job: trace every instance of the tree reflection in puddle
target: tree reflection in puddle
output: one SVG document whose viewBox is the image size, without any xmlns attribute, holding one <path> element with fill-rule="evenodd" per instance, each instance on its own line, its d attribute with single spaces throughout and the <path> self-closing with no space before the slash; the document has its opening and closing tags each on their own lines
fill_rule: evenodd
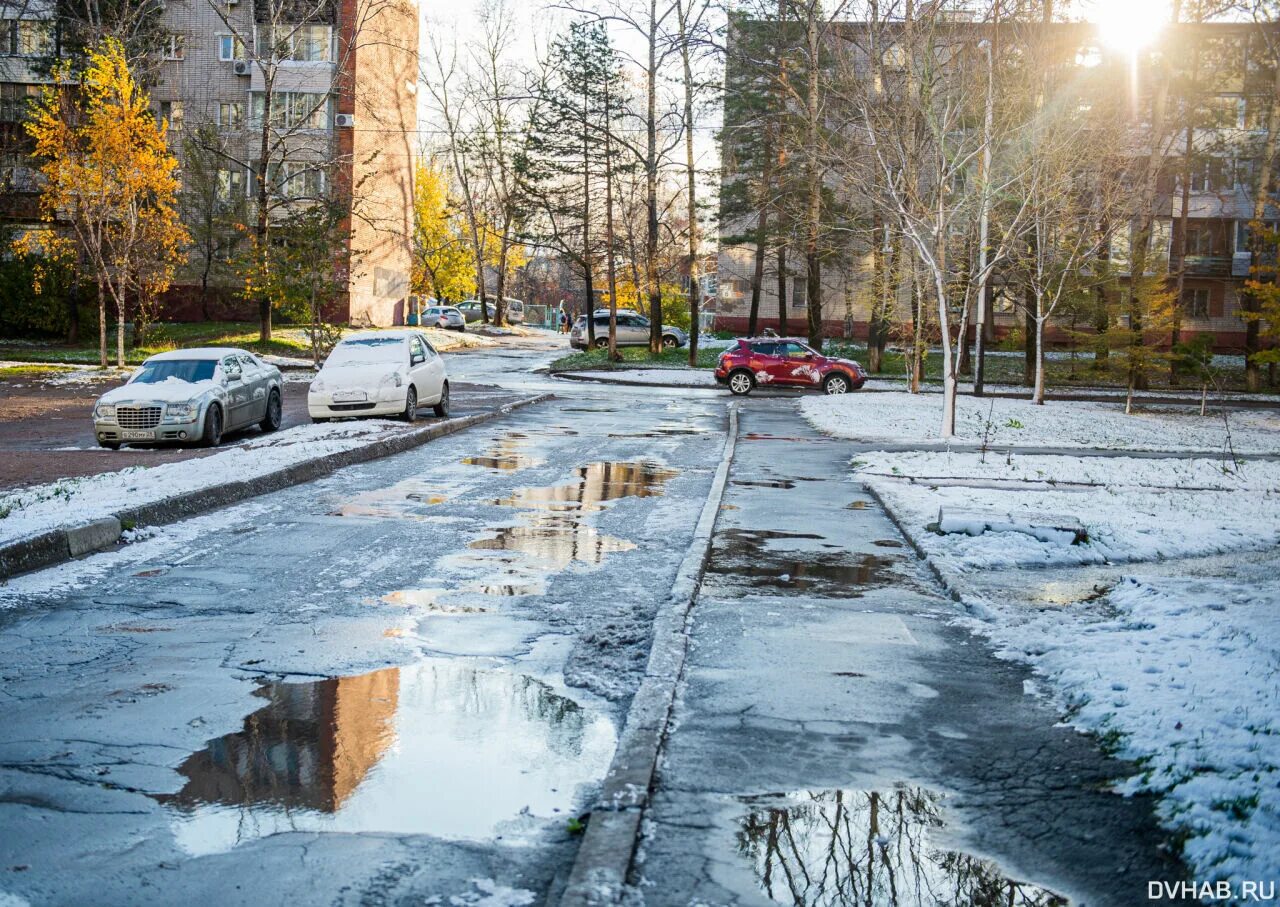
<svg viewBox="0 0 1280 907">
<path fill-rule="evenodd" d="M 574 470 L 575 478 L 567 483 L 549 486 L 519 488 L 509 497 L 496 500 L 495 504 L 512 507 L 589 512 L 601 510 L 604 503 L 627 497 L 650 497 L 664 494 L 666 482 L 678 475 L 678 470 L 639 460 L 638 462 L 594 462 Z"/>
<path fill-rule="evenodd" d="M 930 839 L 944 827 L 939 795 L 921 788 L 900 788 L 886 792 L 847 790 L 801 792 L 795 795 L 748 798 L 749 813 L 741 819 L 737 835 L 739 853 L 750 861 L 759 888 L 772 900 L 801 907 L 1066 907 L 1068 901 L 1042 888 L 1007 878 L 994 862 L 936 846 Z"/>
<path fill-rule="evenodd" d="M 606 769 L 616 741 L 612 723 L 535 678 L 507 671 L 431 661 L 416 665 L 306 683 L 266 683 L 255 692 L 268 703 L 245 718 L 242 730 L 212 740 L 177 769 L 187 780 L 180 792 L 154 798 L 174 811 L 174 832 L 179 847 L 191 854 L 219 853 L 251 839 L 287 831 L 419 833 L 474 841 L 505 833 L 515 835 L 572 810 L 578 784 L 598 780 Z"/>
</svg>

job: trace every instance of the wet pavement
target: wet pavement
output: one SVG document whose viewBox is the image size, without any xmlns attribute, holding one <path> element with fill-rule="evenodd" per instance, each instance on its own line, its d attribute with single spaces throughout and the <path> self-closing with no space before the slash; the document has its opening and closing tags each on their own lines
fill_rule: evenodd
<svg viewBox="0 0 1280 907">
<path fill-rule="evenodd" d="M 401 454 L 175 525 L 116 551 L 16 579 L 0 593 L 0 903 L 61 904 L 299 904 L 466 903 L 507 886 L 544 899 L 571 864 L 581 808 L 608 767 L 626 707 L 643 671 L 653 613 L 670 588 L 720 455 L 726 421 L 724 400 L 659 394 L 613 404 L 596 394 L 590 415 L 566 412 L 584 400 L 553 401 Z M 508 380 L 519 393 L 543 380 L 526 372 L 537 358 L 480 357 L 465 366 L 482 378 Z"/>
<path fill-rule="evenodd" d="M 913 907 L 924 905 L 1051 907 L 1067 903 L 1124 907 L 1145 901 L 1148 880 L 1182 878 L 1182 868 L 1166 856 L 1147 800 L 1108 793 L 1108 781 L 1133 773 L 1133 767 L 1102 757 L 1090 740 L 1065 727 L 1042 701 L 1025 693 L 1026 670 L 995 658 L 981 641 L 949 623 L 958 609 L 943 597 L 882 510 L 848 479 L 849 446 L 815 436 L 787 402 L 759 400 L 743 407 L 740 438 L 705 580 L 693 613 L 690 652 L 633 881 L 649 905 L 727 904 L 862 905 Z"/>
<path fill-rule="evenodd" d="M 451 376 L 515 394 L 555 390 L 562 398 L 410 451 L 172 526 L 118 550 L 21 578 L 0 590 L 0 906 L 58 904 L 552 904 L 576 853 L 582 808 L 606 770 L 648 654 L 652 618 L 684 556 L 724 443 L 725 393 L 563 384 L 532 371 L 555 353 L 529 348 L 478 351 L 450 358 Z M 815 435 L 796 414 L 794 399 L 761 397 L 743 402 L 741 434 L 693 624 L 689 660 L 634 879 L 646 904 L 953 905 L 1128 905 L 1144 901 L 1147 881 L 1181 874 L 1163 855 L 1148 802 L 1107 793 L 1110 780 L 1130 774 L 1023 690 L 1028 674 L 949 621 L 956 614 L 883 513 L 847 476 L 852 445 Z M 1044 596 L 1068 604 L 1093 592 L 1064 578 Z"/>
</svg>

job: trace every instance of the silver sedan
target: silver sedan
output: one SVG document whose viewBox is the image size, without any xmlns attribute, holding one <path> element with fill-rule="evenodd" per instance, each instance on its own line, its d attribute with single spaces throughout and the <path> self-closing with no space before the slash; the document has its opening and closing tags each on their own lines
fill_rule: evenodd
<svg viewBox="0 0 1280 907">
<path fill-rule="evenodd" d="M 466 327 L 466 319 L 463 314 L 458 308 L 451 306 L 432 306 L 425 309 L 422 314 L 420 320 L 420 327 L 464 331 Z"/>
<path fill-rule="evenodd" d="M 224 433 L 258 424 L 264 432 L 279 429 L 282 417 L 282 378 L 279 370 L 240 348 L 211 347 L 167 352 L 148 358 L 125 385 L 107 392 L 96 403 L 93 411 L 96 440 L 100 446 L 115 450 L 125 443 L 173 442 L 217 446 Z"/>
</svg>

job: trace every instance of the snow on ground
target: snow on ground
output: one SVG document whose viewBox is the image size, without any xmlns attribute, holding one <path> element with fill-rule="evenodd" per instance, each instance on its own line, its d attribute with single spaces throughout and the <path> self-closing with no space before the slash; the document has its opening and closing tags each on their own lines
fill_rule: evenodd
<svg viewBox="0 0 1280 907">
<path fill-rule="evenodd" d="M 1229 431 L 1236 452 L 1280 453 L 1280 411 L 1230 411 L 1225 419 L 1219 412 L 1201 418 L 1196 407 L 1145 407 L 1125 416 L 1123 402 L 1107 403 L 1055 401 L 1039 407 L 1026 400 L 999 398 L 976 398 L 963 395 L 957 398 L 956 441 L 980 444 L 985 433 L 991 445 L 1174 451 L 1193 450 L 1216 451 L 1225 447 Z M 818 429 L 841 438 L 893 442 L 938 441 L 942 417 L 941 396 L 887 392 L 883 393 L 805 397 L 801 403 L 801 413 Z"/>
<path fill-rule="evenodd" d="M 227 482 L 252 479 L 319 456 L 359 447 L 404 430 L 404 425 L 386 420 L 361 421 L 300 426 L 251 440 L 206 457 L 148 467 L 134 467 L 115 472 L 30 487 L 0 495 L 0 543 L 6 543 L 58 527 L 82 523 L 112 515 L 121 509 L 159 501 L 165 498 Z"/>
<path fill-rule="evenodd" d="M 561 372 L 562 375 L 590 380 L 600 380 L 633 382 L 658 386 L 686 386 L 690 385 L 710 387 L 718 387 L 711 369 L 675 368 L 652 368 L 593 370 L 578 372 Z"/>
<path fill-rule="evenodd" d="M 1103 745 L 1136 763 L 1140 773 L 1119 783 L 1120 791 L 1156 793 L 1160 819 L 1183 840 L 1183 856 L 1198 879 L 1278 880 L 1275 854 L 1280 852 L 1280 545 L 1280 462 L 1211 457 L 1160 458 L 1027 455 L 969 450 L 858 453 L 853 477 L 873 489 L 967 607 L 966 626 L 990 638 L 1002 657 L 1027 663 L 1072 726 L 1097 734 Z M 992 422 L 1000 427 L 995 443 L 1091 448 L 1219 448 L 1223 422 L 1176 411 L 1149 411 L 1126 418 L 1120 405 L 1054 403 L 1037 408 L 1024 401 L 996 400 Z M 801 407 L 813 423 L 842 436 L 908 442 L 935 438 L 939 399 L 887 394 L 805 400 Z M 1231 414 L 1237 447 L 1277 452 L 1277 417 L 1269 412 Z M 970 442 L 979 435 L 993 401 L 961 400 L 960 434 Z M 1070 534 L 1043 530 L 1079 523 L 1088 539 L 1074 545 Z M 981 534 L 938 532 L 950 522 Z M 1192 558 L 1217 553 L 1212 570 Z M 980 531 L 995 522 L 1017 531 Z"/>
</svg>

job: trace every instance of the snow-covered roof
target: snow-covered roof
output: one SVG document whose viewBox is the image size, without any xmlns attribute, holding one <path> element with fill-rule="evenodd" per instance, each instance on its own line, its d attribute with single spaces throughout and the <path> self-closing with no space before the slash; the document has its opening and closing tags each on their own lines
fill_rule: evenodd
<svg viewBox="0 0 1280 907">
<path fill-rule="evenodd" d="M 249 355 L 246 351 L 238 348 L 220 347 L 201 347 L 175 350 L 157 354 L 149 358 L 149 361 L 188 360 L 218 360 L 228 355 Z"/>
</svg>

